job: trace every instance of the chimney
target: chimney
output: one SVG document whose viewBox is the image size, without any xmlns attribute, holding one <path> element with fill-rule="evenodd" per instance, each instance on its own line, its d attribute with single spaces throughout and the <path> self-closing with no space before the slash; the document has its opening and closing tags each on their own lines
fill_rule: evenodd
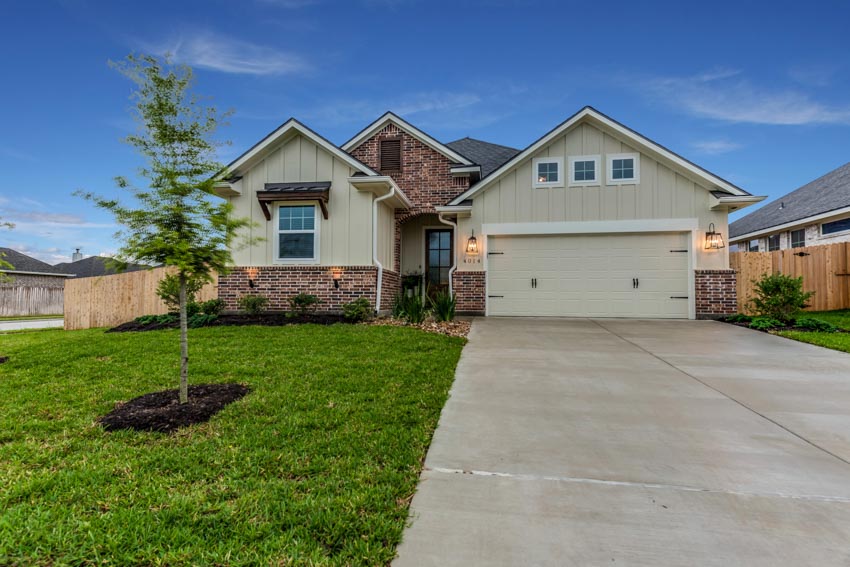
<svg viewBox="0 0 850 567">
<path fill-rule="evenodd" d="M 76 247 L 75 251 L 72 256 L 72 262 L 76 262 L 83 259 L 83 255 L 80 251 L 81 249 Z"/>
</svg>

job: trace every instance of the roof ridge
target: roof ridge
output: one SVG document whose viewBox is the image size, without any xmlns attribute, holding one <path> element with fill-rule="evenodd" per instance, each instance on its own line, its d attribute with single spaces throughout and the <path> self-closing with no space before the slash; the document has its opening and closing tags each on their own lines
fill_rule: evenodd
<svg viewBox="0 0 850 567">
<path fill-rule="evenodd" d="M 510 146 L 505 145 L 467 136 L 450 142 L 445 143 L 446 145 L 451 144 L 465 140 L 488 144 L 494 146 L 500 147 L 506 149 L 516 151 L 522 151 L 517 148 Z"/>
</svg>

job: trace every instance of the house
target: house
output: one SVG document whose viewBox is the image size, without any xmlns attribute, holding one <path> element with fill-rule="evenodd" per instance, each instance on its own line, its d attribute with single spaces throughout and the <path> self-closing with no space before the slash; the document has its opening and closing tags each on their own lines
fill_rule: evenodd
<svg viewBox="0 0 850 567">
<path fill-rule="evenodd" d="M 850 240 L 850 162 L 819 178 L 767 204 L 730 224 L 730 241 L 744 251 L 770 251 L 807 246 L 827 244 Z"/>
<path fill-rule="evenodd" d="M 78 278 L 111 275 L 119 273 L 110 263 L 111 258 L 99 256 L 91 256 L 84 259 L 78 248 L 72 258 L 71 262 L 60 263 L 55 265 L 54 269 L 60 273 L 72 274 L 74 278 Z M 136 264 L 129 264 L 121 273 L 149 269 L 149 266 Z"/>
<path fill-rule="evenodd" d="M 7 277 L 0 278 L 0 316 L 53 315 L 63 314 L 64 296 L 64 282 L 73 275 L 59 272 L 51 265 L 9 248 L 0 248 L 2 259 L 13 266 L 13 270 L 0 270 L 0 274 Z"/>
<path fill-rule="evenodd" d="M 265 239 L 249 247 L 232 250 L 236 269 L 219 279 L 219 296 L 231 310 L 244 293 L 266 294 L 275 309 L 285 309 L 287 298 L 302 291 L 320 296 L 325 310 L 336 310 L 356 297 L 367 297 L 379 312 L 387 310 L 400 289 L 402 275 L 421 274 L 428 288 L 447 288 L 456 295 L 458 312 L 492 315 L 684 318 L 712 318 L 736 311 L 735 273 L 730 269 L 725 245 L 728 213 L 761 200 L 592 108 L 587 106 L 522 150 L 466 138 L 445 144 L 389 111 L 338 147 L 297 120 L 291 118 L 231 163 L 227 180 L 217 184 L 216 193 L 233 204 L 235 213 L 256 222 L 249 235 Z"/>
</svg>

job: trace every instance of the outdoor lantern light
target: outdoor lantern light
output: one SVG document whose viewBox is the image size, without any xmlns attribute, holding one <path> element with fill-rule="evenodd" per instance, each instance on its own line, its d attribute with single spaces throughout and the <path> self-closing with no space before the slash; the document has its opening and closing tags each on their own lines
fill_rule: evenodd
<svg viewBox="0 0 850 567">
<path fill-rule="evenodd" d="M 470 255 L 478 255 L 479 251 L 477 240 L 474 234 L 474 229 L 472 233 L 467 242 L 466 253 Z"/>
<path fill-rule="evenodd" d="M 341 280 L 342 276 L 342 272 L 338 270 L 334 271 L 333 270 L 332 276 L 334 284 L 335 289 L 339 289 L 339 281 Z"/>
<path fill-rule="evenodd" d="M 720 249 L 725 247 L 725 244 L 720 233 L 715 231 L 714 223 L 710 223 L 709 228 L 710 229 L 706 232 L 704 249 Z"/>
</svg>

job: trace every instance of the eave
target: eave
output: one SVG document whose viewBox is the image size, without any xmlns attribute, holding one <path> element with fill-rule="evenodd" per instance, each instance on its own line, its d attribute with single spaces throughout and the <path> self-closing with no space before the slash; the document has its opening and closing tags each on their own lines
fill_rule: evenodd
<svg viewBox="0 0 850 567">
<path fill-rule="evenodd" d="M 396 189 L 393 197 L 384 201 L 388 205 L 393 208 L 404 209 L 408 209 L 412 208 L 413 204 L 390 176 L 354 176 L 348 178 L 349 183 L 357 189 L 361 191 L 370 192 L 378 197 L 386 195 L 393 189 Z"/>
</svg>

